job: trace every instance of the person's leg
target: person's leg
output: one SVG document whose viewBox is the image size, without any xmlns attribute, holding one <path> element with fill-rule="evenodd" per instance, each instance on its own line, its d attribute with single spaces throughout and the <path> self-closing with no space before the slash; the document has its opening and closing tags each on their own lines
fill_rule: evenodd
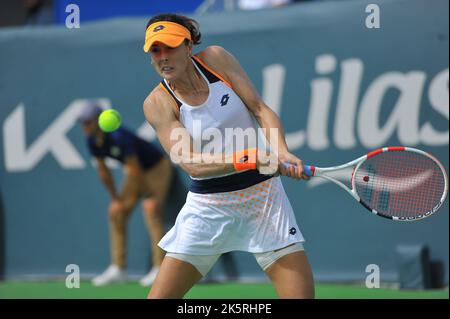
<svg viewBox="0 0 450 319">
<path fill-rule="evenodd" d="M 181 254 L 176 254 L 168 253 L 165 257 L 159 271 L 154 283 L 148 295 L 148 299 L 181 299 L 192 287 L 196 283 L 205 275 L 206 275 L 220 256 L 221 255 L 201 256 L 197 256 Z"/>
<path fill-rule="evenodd" d="M 153 260 L 153 266 L 160 266 L 164 257 L 164 252 L 158 245 L 158 243 L 165 234 L 163 215 L 164 206 L 171 183 L 172 177 L 172 167 L 170 162 L 166 157 L 145 173 L 146 184 L 147 190 L 143 190 L 143 192 L 151 195 L 143 199 L 142 205 L 145 222 L 149 233 L 152 251 Z"/>
<path fill-rule="evenodd" d="M 128 218 L 132 211 L 136 203 L 138 198 L 137 194 L 135 195 L 129 195 L 121 201 L 123 205 L 118 207 L 111 205 L 109 209 L 110 233 L 110 246 L 111 252 L 112 264 L 119 266 L 121 268 L 125 268 L 127 263 L 126 261 L 127 255 L 126 251 L 127 233 L 127 224 Z"/>
<path fill-rule="evenodd" d="M 301 244 L 295 244 L 270 253 L 258 254 L 260 255 L 264 255 L 269 262 L 266 266 L 261 264 L 257 257 L 258 261 L 274 285 L 278 295 L 281 298 L 312 299 L 314 298 L 314 284 L 312 272 L 306 255 L 302 248 Z"/>
<path fill-rule="evenodd" d="M 117 202 L 111 204 L 109 208 L 110 234 L 111 264 L 103 273 L 93 278 L 92 283 L 96 286 L 102 286 L 110 283 L 124 280 L 126 276 L 124 269 L 126 266 L 126 229 L 127 219 L 133 208 L 136 202 L 137 196 L 129 196 L 119 203 Z"/>
</svg>

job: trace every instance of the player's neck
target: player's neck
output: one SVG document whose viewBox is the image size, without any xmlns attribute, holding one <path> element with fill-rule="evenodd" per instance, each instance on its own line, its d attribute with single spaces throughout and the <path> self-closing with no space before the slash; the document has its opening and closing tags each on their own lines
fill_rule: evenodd
<svg viewBox="0 0 450 319">
<path fill-rule="evenodd" d="M 207 90 L 207 84 L 199 72 L 198 72 L 193 63 L 189 63 L 187 66 L 186 71 L 184 76 L 179 78 L 172 81 L 168 81 L 173 91 L 184 94 L 193 94 L 200 93 Z"/>
</svg>

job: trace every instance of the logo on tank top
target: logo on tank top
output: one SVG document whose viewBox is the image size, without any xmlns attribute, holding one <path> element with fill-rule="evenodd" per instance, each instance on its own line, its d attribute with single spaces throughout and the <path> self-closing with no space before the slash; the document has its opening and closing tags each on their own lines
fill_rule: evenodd
<svg viewBox="0 0 450 319">
<path fill-rule="evenodd" d="M 119 157 L 121 153 L 121 151 L 119 147 L 115 146 L 114 146 L 110 148 L 110 152 L 112 156 L 117 157 Z"/>
<path fill-rule="evenodd" d="M 225 106 L 228 102 L 229 98 L 229 94 L 224 94 L 226 95 L 223 95 L 220 102 L 221 104 L 221 106 Z"/>
<path fill-rule="evenodd" d="M 293 228 L 289 229 L 289 234 L 293 235 L 297 234 L 295 233 L 297 232 L 295 227 L 291 227 Z"/>
</svg>

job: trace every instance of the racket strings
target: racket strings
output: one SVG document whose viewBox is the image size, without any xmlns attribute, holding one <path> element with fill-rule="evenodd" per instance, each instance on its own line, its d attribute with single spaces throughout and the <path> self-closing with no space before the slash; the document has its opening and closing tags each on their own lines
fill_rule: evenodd
<svg viewBox="0 0 450 319">
<path fill-rule="evenodd" d="M 441 169 L 435 161 L 421 154 L 410 152 L 384 152 L 366 160 L 358 169 L 355 173 L 355 185 L 357 193 L 366 204 L 381 214 L 388 216 L 404 217 L 405 218 L 412 217 L 432 211 L 436 205 L 440 204 L 445 188 L 445 178 Z"/>
</svg>

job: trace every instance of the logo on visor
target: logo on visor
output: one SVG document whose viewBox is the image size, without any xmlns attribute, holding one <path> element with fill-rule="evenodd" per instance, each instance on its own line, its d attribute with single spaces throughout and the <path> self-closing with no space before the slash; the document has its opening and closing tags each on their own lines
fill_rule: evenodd
<svg viewBox="0 0 450 319">
<path fill-rule="evenodd" d="M 162 25 L 160 25 L 156 27 L 153 29 L 153 32 L 157 32 L 162 30 L 166 27 Z"/>
</svg>

